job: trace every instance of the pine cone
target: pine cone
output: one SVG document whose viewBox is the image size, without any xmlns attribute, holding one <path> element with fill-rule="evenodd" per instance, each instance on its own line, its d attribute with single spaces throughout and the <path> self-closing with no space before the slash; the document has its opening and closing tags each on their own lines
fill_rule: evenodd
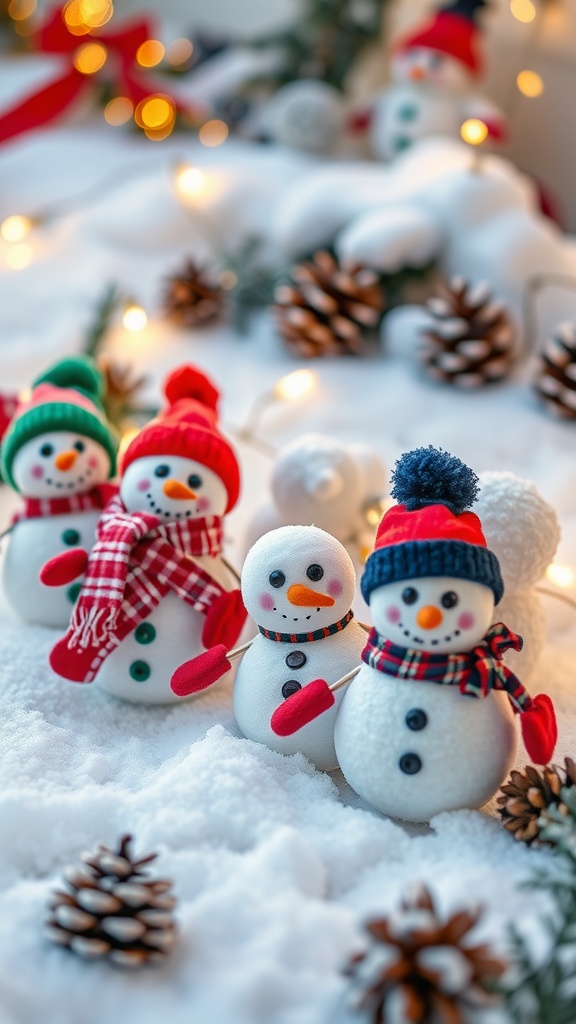
<svg viewBox="0 0 576 1024">
<path fill-rule="evenodd" d="M 223 312 L 225 301 L 225 291 L 221 286 L 209 273 L 205 267 L 197 265 L 192 259 L 188 259 L 180 271 L 166 278 L 163 300 L 163 310 L 171 320 L 183 327 L 191 328 L 217 319 Z"/>
<path fill-rule="evenodd" d="M 510 318 L 500 302 L 492 300 L 488 286 L 484 284 L 473 286 L 459 277 L 440 285 L 438 295 L 428 300 L 427 308 L 433 318 L 433 323 L 423 334 L 425 343 L 421 356 L 429 374 L 436 379 L 462 387 L 473 388 L 498 381 L 507 376 L 515 359 L 515 332 Z"/>
<path fill-rule="evenodd" d="M 133 366 L 120 364 L 106 353 L 98 355 L 97 364 L 104 377 L 105 387 L 103 403 L 107 418 L 113 425 L 121 429 L 125 423 L 126 417 L 135 410 L 135 404 L 136 396 L 146 382 L 146 377 L 134 375 Z"/>
<path fill-rule="evenodd" d="M 503 820 L 504 827 L 513 834 L 515 839 L 530 844 L 543 844 L 540 835 L 541 828 L 539 820 L 550 806 L 558 807 L 561 813 L 569 813 L 563 802 L 561 792 L 565 787 L 569 789 L 576 785 L 576 763 L 570 758 L 565 758 L 565 767 L 547 766 L 541 771 L 532 766 L 526 766 L 524 774 L 516 770 L 511 772 L 510 780 L 501 787 L 501 795 L 497 800 L 499 812 Z"/>
<path fill-rule="evenodd" d="M 348 972 L 351 976 L 355 1007 L 370 1012 L 374 1024 L 393 1019 L 410 1024 L 465 1024 L 470 1008 L 488 1003 L 491 983 L 505 972 L 506 966 L 486 945 L 469 945 L 462 942 L 479 920 L 480 910 L 460 911 L 443 922 L 438 915 L 430 892 L 423 886 L 419 886 L 414 893 L 404 898 L 399 911 L 386 918 L 371 920 L 365 927 L 374 941 L 367 952 L 353 959 Z"/>
<path fill-rule="evenodd" d="M 370 269 L 357 266 L 344 270 L 329 252 L 319 250 L 310 261 L 295 265 L 291 272 L 292 283 L 278 286 L 275 291 L 276 309 L 280 333 L 289 348 L 299 356 L 310 357 L 359 352 L 363 335 L 376 328 L 384 309 L 384 298 L 377 274 Z"/>
<path fill-rule="evenodd" d="M 176 939 L 176 926 L 171 912 L 177 902 L 170 893 L 171 881 L 149 879 L 143 867 L 156 858 L 156 853 L 134 860 L 130 852 L 131 836 L 126 835 L 120 841 L 116 852 L 101 843 L 95 851 L 81 854 L 83 865 L 69 868 L 64 876 L 69 891 L 55 890 L 49 905 L 51 913 L 45 925 L 47 937 L 54 942 L 88 958 L 106 957 L 115 964 L 132 967 L 163 960 Z"/>
<path fill-rule="evenodd" d="M 559 325 L 553 336 L 547 343 L 539 359 L 535 389 L 549 411 L 561 418 L 576 419 L 576 322 Z"/>
</svg>

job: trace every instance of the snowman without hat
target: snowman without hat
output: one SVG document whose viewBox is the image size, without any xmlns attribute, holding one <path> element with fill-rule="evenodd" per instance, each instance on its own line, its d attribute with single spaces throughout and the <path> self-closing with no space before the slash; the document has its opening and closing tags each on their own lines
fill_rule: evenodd
<svg viewBox="0 0 576 1024">
<path fill-rule="evenodd" d="M 19 403 L 2 441 L 2 472 L 9 485 L 22 496 L 24 503 L 10 531 L 3 571 L 4 592 L 11 607 L 24 621 L 65 629 L 80 587 L 81 571 L 50 592 L 40 583 L 39 572 L 44 563 L 56 555 L 81 545 L 89 549 L 93 545 L 99 515 L 116 488 L 106 481 L 114 475 L 117 439 L 105 417 L 102 405 L 103 378 L 90 358 L 67 358 L 57 363 L 33 383 L 31 394 Z"/>
<path fill-rule="evenodd" d="M 380 812 L 405 820 L 426 821 L 441 811 L 482 806 L 493 795 L 513 764 L 517 743 L 514 713 L 519 713 L 528 755 L 539 764 L 552 758 L 557 734 L 553 705 L 547 694 L 531 698 L 515 675 L 501 663 L 506 649 L 520 649 L 523 640 L 500 623 L 493 625 L 494 607 L 504 594 L 498 559 L 487 547 L 478 516 L 468 510 L 477 495 L 477 476 L 457 458 L 431 447 L 407 453 L 396 463 L 392 494 L 398 503 L 383 515 L 374 551 L 368 559 L 361 586 L 375 623 L 362 654 L 362 666 L 341 679 L 338 686 L 351 679 L 335 721 L 335 750 L 345 778 L 355 791 Z M 273 717 L 272 727 L 282 735 L 292 733 L 331 706 L 335 696 L 324 679 L 313 681 L 306 692 L 293 696 Z"/>
<path fill-rule="evenodd" d="M 41 574 L 46 587 L 58 584 L 82 567 L 85 577 L 67 633 L 53 648 L 49 662 L 56 673 L 74 682 L 94 682 L 109 693 L 129 701 L 160 704 L 178 700 L 169 685 L 172 672 L 183 660 L 194 658 L 217 643 L 233 644 L 240 634 L 246 615 L 239 593 L 222 558 L 222 518 L 237 502 L 240 481 L 237 459 L 231 446 L 217 428 L 218 392 L 206 376 L 190 365 L 171 372 L 165 384 L 166 408 L 132 440 L 122 459 L 119 495 L 110 502 L 99 521 L 96 543 L 90 555 L 79 548 L 46 564 Z"/>
<path fill-rule="evenodd" d="M 485 0 L 452 0 L 437 11 L 433 17 L 399 40 L 393 48 L 390 63 L 393 82 L 376 100 L 371 117 L 371 143 L 376 156 L 389 161 L 423 137 L 444 134 L 458 139 L 463 122 L 470 118 L 481 118 L 487 125 L 493 138 L 497 138 L 504 133 L 503 115 L 483 98 L 471 94 L 472 84 L 482 73 L 482 61 L 479 44 L 480 31 L 476 21 L 477 12 L 485 5 Z"/>
<path fill-rule="evenodd" d="M 274 732 L 270 724 L 273 712 L 295 693 L 305 692 L 309 683 L 320 674 L 335 682 L 343 672 L 356 665 L 366 640 L 366 631 L 355 621 L 351 608 L 356 584 L 353 564 L 346 550 L 334 537 L 317 527 L 288 525 L 271 531 L 259 539 L 249 551 L 242 570 L 241 589 L 246 609 L 258 624 L 258 634 L 250 641 L 226 656 L 225 646 L 216 647 L 205 655 L 205 675 L 201 677 L 195 664 L 182 665 L 173 676 L 172 685 L 175 692 L 183 696 L 212 684 L 230 667 L 230 658 L 242 654 L 234 682 L 234 713 L 243 735 L 284 754 L 303 753 L 321 770 L 330 770 L 338 766 L 334 745 L 334 726 L 340 698 L 338 694 L 331 709 L 294 735 L 281 737 Z"/>
</svg>

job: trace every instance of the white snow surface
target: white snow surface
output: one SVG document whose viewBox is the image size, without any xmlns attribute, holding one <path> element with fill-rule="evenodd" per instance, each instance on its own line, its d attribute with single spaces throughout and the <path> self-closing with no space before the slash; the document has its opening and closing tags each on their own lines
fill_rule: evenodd
<svg viewBox="0 0 576 1024">
<path fill-rule="evenodd" d="M 521 920 L 535 946 L 545 948 L 544 932 L 536 920 L 544 902 L 520 889 L 529 873 L 555 867 L 550 853 L 528 850 L 506 835 L 492 811 L 443 813 L 426 827 L 402 827 L 367 808 L 335 774 L 320 774 L 301 756 L 284 757 L 241 737 L 232 717 L 230 688 L 221 685 L 191 702 L 170 708 L 124 705 L 96 689 L 59 681 L 47 668 L 47 655 L 57 633 L 18 623 L 4 604 L 0 611 L 0 1024 L 148 1024 L 202 1021 L 224 1024 L 330 1024 L 343 1018 L 346 983 L 339 969 L 362 945 L 362 920 L 397 907 L 402 890 L 416 879 L 428 883 L 446 912 L 479 900 L 487 909 L 477 935 L 504 949 L 508 924 Z M 243 180 L 248 207 L 230 193 L 222 216 L 233 237 L 245 235 L 248 211 L 264 224 L 276 195 L 311 165 L 307 157 L 228 143 L 214 154 L 181 139 L 157 146 L 111 133 L 71 128 L 36 134 L 0 150 L 0 217 L 37 208 L 112 173 L 111 191 L 89 206 L 83 203 L 32 239 L 42 254 L 28 269 L 0 274 L 0 370 L 4 388 L 25 386 L 35 373 L 66 352 L 79 350 L 92 303 L 110 280 L 116 280 L 155 313 L 162 279 L 197 243 L 185 217 L 174 217 L 167 172 L 177 155 L 219 170 L 229 183 Z M 559 514 L 562 530 L 558 560 L 576 567 L 576 491 L 574 487 L 574 427 L 545 418 L 522 378 L 480 393 L 458 394 L 428 382 L 412 356 L 395 344 L 393 355 L 374 352 L 362 360 L 316 362 L 317 389 L 302 403 L 271 406 L 262 417 L 259 434 L 276 447 L 309 430 L 374 445 L 388 467 L 407 448 L 435 443 L 452 451 L 478 470 L 508 470 L 531 479 Z M 99 840 L 110 843 L 127 830 L 135 834 L 137 852 L 160 851 L 156 872 L 174 879 L 181 940 L 166 965 L 132 974 L 82 961 L 46 942 L 41 927 L 47 896 L 67 865 Z M 194 360 L 221 382 L 224 422 L 229 430 L 244 421 L 253 398 L 299 364 L 289 358 L 276 337 L 270 316 L 256 318 L 248 338 L 237 338 L 228 325 L 183 334 L 153 318 L 145 333 L 128 337 L 119 327 L 110 347 L 149 374 L 148 398 L 157 398 L 163 373 L 185 360 Z M 561 728 L 556 760 L 576 751 L 576 700 L 573 677 L 576 643 L 574 611 L 547 598 L 547 645 L 533 686 L 554 697 Z M 243 444 L 244 494 L 227 527 L 230 556 L 237 558 L 249 518 L 265 498 L 270 461 Z M 135 164 L 140 185 L 132 191 L 114 169 Z M 16 499 L 1 488 L 2 520 L 7 523 Z M 154 241 L 161 207 L 167 218 L 163 235 Z M 479 1022 L 504 1019 L 485 1012 Z"/>
</svg>

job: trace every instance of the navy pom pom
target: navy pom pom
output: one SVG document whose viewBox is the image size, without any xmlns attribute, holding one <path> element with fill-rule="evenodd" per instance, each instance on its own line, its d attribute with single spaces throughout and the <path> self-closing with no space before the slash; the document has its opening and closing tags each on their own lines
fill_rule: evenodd
<svg viewBox="0 0 576 1024">
<path fill-rule="evenodd" d="M 479 492 L 478 478 L 472 470 L 456 457 L 444 451 L 429 446 L 405 453 L 397 462 L 392 475 L 392 497 L 400 504 L 404 504 L 409 512 L 434 504 L 443 504 L 455 515 L 459 515 L 473 504 Z"/>
</svg>

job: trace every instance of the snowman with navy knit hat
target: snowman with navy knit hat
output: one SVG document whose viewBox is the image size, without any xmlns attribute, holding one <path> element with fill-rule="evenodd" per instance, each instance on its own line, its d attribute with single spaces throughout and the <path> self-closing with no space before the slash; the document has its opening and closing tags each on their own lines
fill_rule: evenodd
<svg viewBox="0 0 576 1024">
<path fill-rule="evenodd" d="M 422 822 L 444 810 L 479 807 L 493 795 L 514 762 L 517 744 L 514 714 L 519 714 L 528 754 L 537 762 L 546 763 L 553 754 L 556 737 L 554 709 L 546 694 L 531 698 L 517 677 L 501 663 L 506 649 L 520 649 L 523 641 L 502 623 L 493 624 L 495 607 L 504 593 L 498 558 L 487 547 L 479 518 L 469 510 L 477 495 L 477 476 L 457 458 L 430 447 L 407 453 L 396 464 L 391 495 L 399 502 L 385 513 L 379 526 L 375 549 L 368 558 L 361 586 L 375 623 L 362 654 L 362 666 L 348 686 L 336 719 L 335 747 L 342 773 L 354 790 L 375 808 L 393 817 Z M 329 706 L 327 687 L 316 681 L 318 708 Z"/>
<path fill-rule="evenodd" d="M 75 682 L 94 682 L 115 697 L 141 703 L 169 703 L 178 699 L 169 686 L 172 671 L 183 661 L 193 659 L 217 642 L 235 643 L 246 617 L 239 593 L 222 558 L 223 516 L 236 504 L 240 484 L 238 463 L 230 442 L 219 432 L 217 418 L 218 392 L 209 379 L 193 366 L 183 366 L 172 372 L 165 383 L 166 407 L 131 442 L 122 458 L 119 495 L 110 502 L 99 521 L 96 543 L 91 553 L 77 549 L 46 564 L 41 577 L 49 588 L 82 564 L 86 575 L 66 634 L 51 651 L 50 664 L 56 673 Z"/>
<path fill-rule="evenodd" d="M 59 587 L 49 592 L 39 581 L 39 571 L 46 561 L 60 553 L 80 545 L 90 548 L 93 544 L 99 515 L 116 488 L 107 481 L 114 475 L 117 441 L 114 431 L 106 419 L 102 404 L 103 378 L 90 358 L 77 357 L 61 360 L 34 381 L 30 394 L 18 403 L 2 441 L 2 472 L 9 485 L 22 496 L 24 503 L 10 531 L 3 571 L 4 592 L 11 607 L 25 621 L 60 628 L 66 628 L 80 585 L 81 570 Z"/>
<path fill-rule="evenodd" d="M 478 11 L 484 6 L 486 0 L 450 0 L 429 19 L 398 41 L 392 51 L 390 62 L 393 84 L 378 97 L 374 107 L 371 126 L 371 144 L 377 156 L 388 161 L 422 138 L 434 135 L 447 135 L 458 139 L 462 123 L 471 117 L 482 118 L 494 138 L 503 133 L 503 119 L 501 113 L 484 99 L 472 94 L 472 86 L 482 71 L 482 56 L 480 50 L 480 31 L 476 19 Z"/>
</svg>

